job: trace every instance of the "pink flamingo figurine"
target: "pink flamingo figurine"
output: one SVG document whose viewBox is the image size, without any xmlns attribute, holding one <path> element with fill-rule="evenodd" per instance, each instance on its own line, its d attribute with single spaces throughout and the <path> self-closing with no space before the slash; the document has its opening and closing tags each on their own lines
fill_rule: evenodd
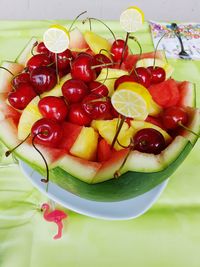
<svg viewBox="0 0 200 267">
<path fill-rule="evenodd" d="M 62 220 L 68 217 L 68 215 L 64 212 L 60 210 L 57 210 L 49 211 L 50 207 L 51 206 L 47 203 L 43 203 L 41 207 L 41 210 L 44 211 L 43 216 L 45 220 L 50 222 L 54 222 L 56 223 L 58 227 L 58 231 L 56 235 L 55 234 L 54 239 L 58 239 L 62 237 L 62 233 L 63 225 Z"/>
</svg>

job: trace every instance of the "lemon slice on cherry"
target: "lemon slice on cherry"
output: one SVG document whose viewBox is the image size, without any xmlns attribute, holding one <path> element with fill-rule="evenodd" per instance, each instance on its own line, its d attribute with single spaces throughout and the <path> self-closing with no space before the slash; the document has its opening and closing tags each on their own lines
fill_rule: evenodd
<svg viewBox="0 0 200 267">
<path fill-rule="evenodd" d="M 44 43 L 48 50 L 54 53 L 61 53 L 65 51 L 69 46 L 70 39 L 68 30 L 64 27 L 60 25 L 54 25 L 44 32 L 43 39 Z"/>
<path fill-rule="evenodd" d="M 137 7 L 133 6 L 130 7 L 124 11 L 122 13 L 120 16 L 120 24 L 123 29 L 128 33 L 130 33 L 138 31 L 142 26 L 144 22 L 144 14 L 142 10 Z"/>
<path fill-rule="evenodd" d="M 121 84 L 120 84 L 116 91 L 112 94 L 111 101 L 113 106 L 116 110 L 117 112 L 126 117 L 132 118 L 140 120 L 145 120 L 149 113 L 149 111 L 150 99 L 148 94 L 146 91 L 147 89 L 141 85 L 137 83 L 133 82 L 126 82 Z"/>
</svg>

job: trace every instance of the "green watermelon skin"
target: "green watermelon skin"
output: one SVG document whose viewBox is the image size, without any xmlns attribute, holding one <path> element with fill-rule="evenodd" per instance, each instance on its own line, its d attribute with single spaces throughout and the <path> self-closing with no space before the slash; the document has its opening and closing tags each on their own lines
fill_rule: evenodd
<svg viewBox="0 0 200 267">
<path fill-rule="evenodd" d="M 75 178 L 66 172 L 62 169 L 57 167 L 51 170 L 51 181 L 70 192 L 80 197 L 85 198 L 90 200 L 107 202 L 120 201 L 129 199 L 140 195 L 150 190 L 161 183 L 172 175 L 187 156 L 191 150 L 193 146 L 190 142 L 187 142 L 184 148 L 181 153 L 173 163 L 163 170 L 159 172 L 146 173 L 138 172 L 128 172 L 122 175 L 118 178 L 109 180 L 101 183 L 93 184 L 88 184 L 80 180 Z"/>
</svg>

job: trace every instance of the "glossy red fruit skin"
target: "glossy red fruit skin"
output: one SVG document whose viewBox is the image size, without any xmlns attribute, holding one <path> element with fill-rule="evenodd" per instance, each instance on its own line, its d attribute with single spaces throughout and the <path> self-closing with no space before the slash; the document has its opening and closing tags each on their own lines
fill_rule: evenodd
<svg viewBox="0 0 200 267">
<path fill-rule="evenodd" d="M 80 104 L 71 104 L 70 107 L 68 115 L 68 121 L 75 124 L 82 126 L 89 126 L 92 120 L 84 110 Z"/>
<path fill-rule="evenodd" d="M 60 123 L 54 120 L 49 119 L 45 118 L 42 118 L 34 123 L 32 127 L 31 132 L 32 137 L 36 137 L 33 139 L 39 144 L 46 146 L 53 147 L 57 147 L 62 138 L 63 134 L 63 132 L 62 127 Z"/>
<path fill-rule="evenodd" d="M 45 42 L 41 42 L 37 45 L 36 50 L 37 52 L 41 54 L 51 55 L 49 54 L 52 53 L 48 50 L 44 43 Z"/>
<path fill-rule="evenodd" d="M 69 64 L 70 62 L 73 58 L 72 52 L 68 49 L 67 48 L 64 52 L 60 53 L 57 54 L 57 58 L 58 68 L 60 70 L 64 70 L 69 67 Z M 51 56 L 52 62 L 55 62 L 55 55 L 56 57 L 55 53 L 51 53 Z"/>
<path fill-rule="evenodd" d="M 118 40 L 114 41 L 111 47 L 112 58 L 114 61 L 115 62 L 120 62 L 122 58 L 123 50 L 124 49 L 125 41 L 121 39 L 116 39 Z M 127 58 L 128 54 L 128 46 L 126 46 L 123 57 L 123 61 Z"/>
<path fill-rule="evenodd" d="M 32 84 L 34 87 L 37 94 L 42 94 L 42 93 L 50 90 L 56 85 L 57 81 L 55 70 L 49 67 L 44 66 L 40 66 L 32 71 L 30 75 L 30 79 Z"/>
<path fill-rule="evenodd" d="M 176 106 L 172 106 L 174 107 L 171 107 L 164 109 L 162 116 L 162 121 L 165 128 L 169 130 L 171 129 L 175 129 L 180 127 L 179 123 L 186 125 L 189 119 L 188 115 L 184 108 Z"/>
<path fill-rule="evenodd" d="M 30 74 L 25 72 L 23 73 L 21 73 L 15 76 L 12 80 L 12 84 L 15 88 L 16 90 L 19 86 L 19 85 L 23 84 L 30 83 Z"/>
<path fill-rule="evenodd" d="M 136 70 L 132 72 L 131 76 L 133 76 L 135 80 L 142 85 L 147 88 L 151 85 L 151 75 L 150 71 L 146 68 L 142 67 L 139 67 L 135 69 Z"/>
<path fill-rule="evenodd" d="M 73 61 L 71 69 L 71 74 L 73 79 L 79 79 L 87 83 L 88 82 L 90 82 L 96 79 L 96 73 L 95 69 L 90 68 L 94 65 L 94 59 L 91 55 L 84 53 L 80 53 L 74 61 Z"/>
<path fill-rule="evenodd" d="M 111 110 L 112 105 L 111 104 L 110 99 L 108 99 L 104 100 L 100 95 L 92 94 L 90 94 L 83 99 L 82 106 L 85 112 L 93 119 L 112 119 Z"/>
<path fill-rule="evenodd" d="M 65 120 L 67 116 L 68 112 L 68 107 L 63 98 L 54 96 L 48 96 L 43 98 L 39 101 L 38 106 L 40 112 L 43 116 L 44 117 L 49 119 L 53 119 L 60 122 Z"/>
<path fill-rule="evenodd" d="M 62 93 L 68 103 L 77 103 L 81 102 L 84 97 L 88 94 L 89 90 L 87 86 L 82 80 L 74 79 L 70 79 L 65 82 L 62 87 Z"/>
<path fill-rule="evenodd" d="M 156 66 L 155 67 L 151 66 L 150 66 L 146 68 L 150 71 L 151 77 L 151 84 L 155 84 L 165 81 L 166 77 L 166 73 L 164 69 L 160 67 Z"/>
<path fill-rule="evenodd" d="M 12 106 L 17 109 L 22 110 L 26 107 L 31 100 L 37 95 L 32 85 L 25 83 L 20 85 L 19 85 L 17 90 L 15 91 L 10 92 L 8 96 L 8 100 L 11 106 Z"/>
<path fill-rule="evenodd" d="M 162 123 L 161 118 L 154 117 L 149 115 L 145 120 L 145 121 L 153 124 L 161 128 L 165 128 L 164 127 Z"/>
<path fill-rule="evenodd" d="M 120 77 L 116 79 L 114 86 L 114 90 L 116 90 L 118 86 L 122 83 L 127 82 L 137 82 L 137 78 L 132 75 L 122 75 L 124 76 L 120 76 Z"/>
<path fill-rule="evenodd" d="M 89 89 L 91 93 L 106 97 L 107 96 L 108 96 L 109 91 L 107 87 L 106 88 L 105 84 L 102 83 L 97 81 L 91 81 L 88 85 Z"/>
<path fill-rule="evenodd" d="M 105 55 L 100 53 L 95 55 L 94 56 L 94 61 L 93 65 L 109 64 L 113 62 Z M 102 66 L 95 69 L 97 74 L 97 75 L 101 72 L 102 68 L 108 67 L 110 68 L 113 66 L 111 65 L 109 66 Z"/>
<path fill-rule="evenodd" d="M 159 154 L 165 147 L 165 140 L 162 134 L 158 131 L 152 128 L 145 128 L 140 130 L 135 134 L 134 139 L 134 149 L 139 151 L 142 152 L 146 153 Z"/>
<path fill-rule="evenodd" d="M 47 66 L 51 64 L 52 63 L 50 57 L 48 55 L 44 54 L 37 54 L 33 56 L 28 60 L 27 65 L 28 71 L 30 72 L 35 69 L 41 66 Z"/>
</svg>

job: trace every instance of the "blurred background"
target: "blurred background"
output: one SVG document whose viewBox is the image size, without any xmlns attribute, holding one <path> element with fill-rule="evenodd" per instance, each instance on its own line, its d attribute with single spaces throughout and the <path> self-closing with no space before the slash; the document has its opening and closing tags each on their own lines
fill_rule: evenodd
<svg viewBox="0 0 200 267">
<path fill-rule="evenodd" d="M 60 19 L 73 19 L 75 16 L 83 11 L 87 10 L 89 15 L 104 19 L 117 20 L 122 10 L 132 5 L 135 5 L 141 8 L 145 13 L 147 21 L 149 19 L 164 21 L 173 20 L 196 22 L 200 22 L 199 14 L 200 14 L 200 0 L 131 0 L 133 1 L 128 0 L 0 0 L 0 20 L 15 20 Z"/>
</svg>

